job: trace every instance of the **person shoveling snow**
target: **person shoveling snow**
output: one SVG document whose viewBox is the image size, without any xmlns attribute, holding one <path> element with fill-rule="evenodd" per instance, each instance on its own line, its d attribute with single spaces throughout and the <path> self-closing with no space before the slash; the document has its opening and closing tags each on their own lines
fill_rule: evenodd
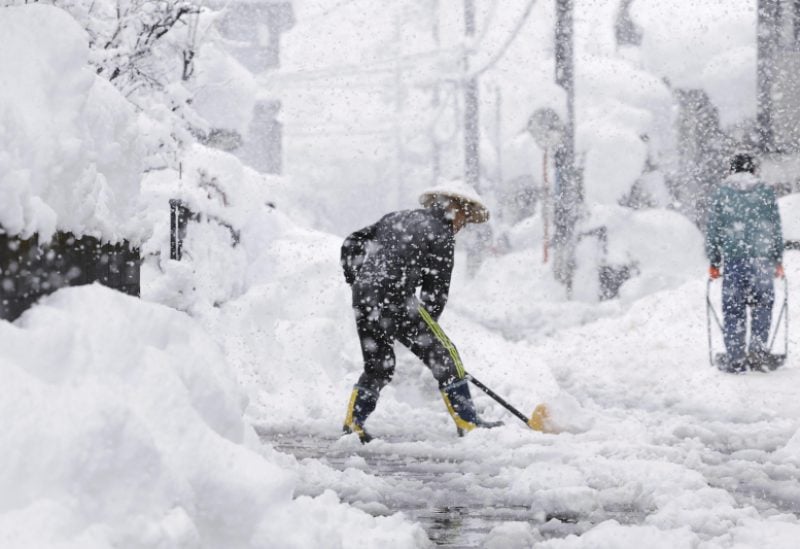
<svg viewBox="0 0 800 549">
<path fill-rule="evenodd" d="M 458 180 L 446 185 L 428 190 L 420 196 L 421 209 L 389 213 L 377 222 L 351 234 L 344 241 L 341 252 L 341 263 L 346 281 L 352 287 L 352 302 L 364 360 L 364 371 L 353 388 L 344 425 L 344 433 L 356 433 L 363 443 L 372 439 L 363 425 L 375 408 L 381 389 L 391 381 L 395 368 L 394 341 L 400 341 L 431 370 L 437 381 L 447 409 L 454 420 L 459 436 L 477 427 L 494 427 L 500 423 L 483 421 L 478 415 L 470 393 L 468 377 L 456 348 L 437 322 L 447 302 L 454 259 L 455 234 L 468 223 L 485 223 L 490 213 L 476 192 Z"/>
</svg>

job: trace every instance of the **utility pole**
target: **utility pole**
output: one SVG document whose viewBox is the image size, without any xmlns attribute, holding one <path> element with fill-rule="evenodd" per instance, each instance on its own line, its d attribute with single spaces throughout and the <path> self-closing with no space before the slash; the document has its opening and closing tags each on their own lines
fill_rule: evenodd
<svg viewBox="0 0 800 549">
<path fill-rule="evenodd" d="M 399 61 L 402 50 L 402 10 L 396 10 L 394 22 L 394 36 L 395 58 L 393 74 L 394 95 L 393 99 L 394 105 L 393 132 L 394 152 L 392 172 L 395 178 L 394 191 L 396 195 L 394 199 L 396 205 L 402 203 L 404 180 L 403 174 L 404 168 L 404 147 L 401 122 L 403 113 L 403 80 L 402 67 Z"/>
<path fill-rule="evenodd" d="M 438 184 L 441 178 L 441 159 L 442 153 L 440 144 L 436 129 L 435 121 L 431 128 L 432 164 L 432 178 L 431 185 L 434 186 Z M 435 0 L 432 4 L 432 17 L 433 25 L 432 32 L 435 45 L 437 52 L 441 46 L 439 18 L 439 0 Z M 441 82 L 438 78 L 433 86 L 432 97 L 432 107 L 436 117 L 438 117 L 441 101 Z"/>
<path fill-rule="evenodd" d="M 549 218 L 550 200 L 550 184 L 548 174 L 548 150 L 546 147 L 543 152 L 542 167 L 542 191 L 540 200 L 542 205 L 543 235 L 543 263 L 546 264 L 549 258 L 549 228 L 550 222 Z"/>
<path fill-rule="evenodd" d="M 550 196 L 549 165 L 550 151 L 561 147 L 565 138 L 565 127 L 558 115 L 552 108 L 540 108 L 532 114 L 528 121 L 527 128 L 538 147 L 543 151 L 542 166 L 542 187 L 540 195 L 540 201 L 542 205 L 543 231 L 543 263 L 548 263 L 550 242 L 549 234 L 551 201 Z"/>
<path fill-rule="evenodd" d="M 502 122 L 502 92 L 500 86 L 495 86 L 495 145 L 496 157 L 495 188 L 502 188 L 503 184 L 503 167 L 502 163 L 503 159 L 502 150 L 502 133 L 503 129 Z"/>
<path fill-rule="evenodd" d="M 773 112 L 772 89 L 775 75 L 776 51 L 779 37 L 780 9 L 780 0 L 758 0 L 757 19 L 757 114 L 758 146 L 762 154 L 774 152 L 775 148 L 775 139 L 773 125 Z"/>
<path fill-rule="evenodd" d="M 475 33 L 475 7 L 474 0 L 464 0 L 465 32 L 465 40 L 467 44 L 464 54 L 464 68 L 466 78 L 464 84 L 464 131 L 465 161 L 464 166 L 465 182 L 480 193 L 480 164 L 479 147 L 480 139 L 478 93 L 478 80 L 476 75 L 469 76 L 469 55 Z"/>
<path fill-rule="evenodd" d="M 573 274 L 575 267 L 575 228 L 582 201 L 582 191 L 575 165 L 574 72 L 573 21 L 573 0 L 556 0 L 555 51 L 555 82 L 566 91 L 567 120 L 564 125 L 564 134 L 563 139 L 555 151 L 554 212 L 554 234 L 553 238 L 554 256 L 554 273 L 557 279 L 567 286 L 568 295 L 571 295 Z"/>
</svg>

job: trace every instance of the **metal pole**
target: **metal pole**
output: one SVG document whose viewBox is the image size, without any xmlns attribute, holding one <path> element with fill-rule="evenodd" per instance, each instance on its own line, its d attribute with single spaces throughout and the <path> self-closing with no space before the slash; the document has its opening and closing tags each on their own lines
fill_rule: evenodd
<svg viewBox="0 0 800 549">
<path fill-rule="evenodd" d="M 502 92 L 500 86 L 495 86 L 495 133 L 496 163 L 496 188 L 502 188 L 503 184 L 503 171 L 502 138 L 502 133 L 503 129 L 502 122 Z"/>
<path fill-rule="evenodd" d="M 437 185 L 441 177 L 441 159 L 442 155 L 441 146 L 436 131 L 435 123 L 431 130 L 432 162 L 432 180 L 431 185 Z M 434 0 L 432 7 L 432 15 L 433 25 L 432 32 L 435 45 L 437 50 L 441 47 L 441 43 L 439 19 L 439 0 Z M 432 102 L 433 112 L 438 114 L 441 102 L 441 80 L 437 79 L 433 87 L 432 94 Z"/>
<path fill-rule="evenodd" d="M 549 235 L 549 202 L 550 200 L 548 170 L 548 149 L 545 149 L 543 155 L 543 162 L 542 175 L 543 185 L 542 200 L 543 236 L 543 262 L 545 265 L 548 261 Z"/>
<path fill-rule="evenodd" d="M 776 50 L 779 33 L 780 7 L 780 0 L 758 0 L 757 15 L 757 114 L 758 144 L 761 154 L 775 151 L 775 140 L 773 124 L 772 93 L 776 59 Z"/>
<path fill-rule="evenodd" d="M 181 260 L 181 246 L 179 230 L 180 222 L 180 214 L 181 202 L 176 199 L 170 199 L 169 203 L 170 207 L 170 259 L 175 260 Z"/>
<path fill-rule="evenodd" d="M 402 189 L 404 185 L 403 166 L 404 147 L 403 140 L 401 122 L 403 114 L 402 68 L 398 57 L 395 61 L 394 68 L 394 113 L 393 126 L 394 148 L 394 162 L 393 171 L 395 180 L 394 187 L 395 196 L 394 201 L 394 205 L 398 205 L 402 202 L 402 198 L 405 194 Z M 394 21 L 394 44 L 400 51 L 402 36 L 402 23 L 400 19 L 401 15 L 397 14 Z"/>
<path fill-rule="evenodd" d="M 465 165 L 464 163 L 465 182 L 473 187 L 476 191 L 480 192 L 480 167 L 479 144 L 480 140 L 479 127 L 478 83 L 477 76 L 469 76 L 469 47 L 471 47 L 471 40 L 475 34 L 475 9 L 474 0 L 464 0 L 465 36 L 468 48 L 465 48 L 464 59 L 464 69 L 467 77 L 464 83 L 464 100 L 465 104 L 464 125 Z"/>
<path fill-rule="evenodd" d="M 554 221 L 555 227 L 553 245 L 556 256 L 554 267 L 556 278 L 567 286 L 568 295 L 571 295 L 574 266 L 574 235 L 577 218 L 582 199 L 575 167 L 574 126 L 574 95 L 573 6 L 573 0 L 556 0 L 555 55 L 556 69 L 555 80 L 566 92 L 567 117 L 563 140 L 555 154 L 555 170 Z"/>
</svg>

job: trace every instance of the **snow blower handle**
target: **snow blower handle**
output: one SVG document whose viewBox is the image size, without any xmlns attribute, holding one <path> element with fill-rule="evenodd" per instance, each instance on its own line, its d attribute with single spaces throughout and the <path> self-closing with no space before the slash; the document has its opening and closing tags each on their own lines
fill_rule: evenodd
<svg viewBox="0 0 800 549">
<path fill-rule="evenodd" d="M 550 430 L 545 427 L 544 423 L 548 416 L 548 411 L 544 404 L 539 404 L 535 409 L 530 419 L 469 373 L 465 371 L 465 378 L 471 382 L 499 404 L 514 415 L 532 429 L 542 432 L 549 432 Z"/>
</svg>

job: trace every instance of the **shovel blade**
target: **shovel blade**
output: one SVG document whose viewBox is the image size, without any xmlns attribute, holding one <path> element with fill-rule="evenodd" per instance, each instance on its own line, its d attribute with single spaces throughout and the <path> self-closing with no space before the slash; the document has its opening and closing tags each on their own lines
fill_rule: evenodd
<svg viewBox="0 0 800 549">
<path fill-rule="evenodd" d="M 527 423 L 531 429 L 544 433 L 555 433 L 556 431 L 552 427 L 549 420 L 550 416 L 549 410 L 545 404 L 543 403 L 537 405 Z"/>
</svg>

